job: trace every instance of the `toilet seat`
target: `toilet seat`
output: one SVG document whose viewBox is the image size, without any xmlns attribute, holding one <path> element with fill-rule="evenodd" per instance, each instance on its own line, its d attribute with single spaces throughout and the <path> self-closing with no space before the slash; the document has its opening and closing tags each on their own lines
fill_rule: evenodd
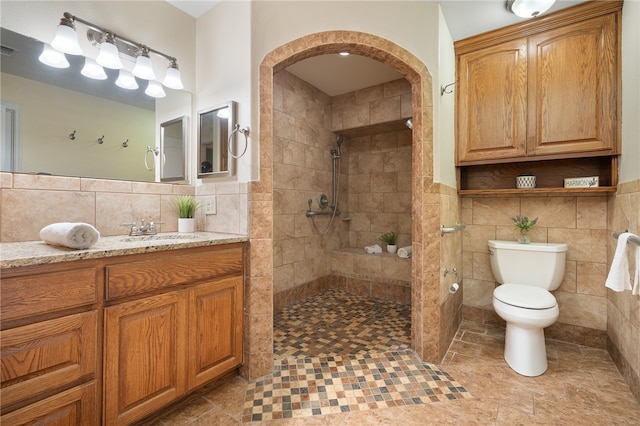
<svg viewBox="0 0 640 426">
<path fill-rule="evenodd" d="M 503 284 L 495 288 L 493 295 L 496 299 L 506 304 L 520 308 L 538 310 L 548 309 L 557 306 L 556 298 L 549 292 L 542 288 L 518 284 Z"/>
</svg>

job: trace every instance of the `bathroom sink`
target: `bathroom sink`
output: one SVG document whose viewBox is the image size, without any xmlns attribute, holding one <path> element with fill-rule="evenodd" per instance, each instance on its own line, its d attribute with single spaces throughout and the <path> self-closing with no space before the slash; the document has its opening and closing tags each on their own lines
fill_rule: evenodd
<svg viewBox="0 0 640 426">
<path fill-rule="evenodd" d="M 191 234 L 158 234 L 154 235 L 128 236 L 121 239 L 121 241 L 126 242 L 153 241 L 179 240 L 187 240 L 196 239 L 198 236 Z"/>
</svg>

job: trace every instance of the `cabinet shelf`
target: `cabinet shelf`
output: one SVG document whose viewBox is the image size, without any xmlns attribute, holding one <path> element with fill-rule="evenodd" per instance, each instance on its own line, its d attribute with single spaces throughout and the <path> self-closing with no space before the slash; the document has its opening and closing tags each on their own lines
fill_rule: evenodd
<svg viewBox="0 0 640 426">
<path fill-rule="evenodd" d="M 594 157 L 538 161 L 462 166 L 458 167 L 458 191 L 460 195 L 499 194 L 536 194 L 540 195 L 545 193 L 568 194 L 595 193 L 608 193 L 616 191 L 617 181 L 618 156 L 605 156 L 603 157 Z M 600 186 L 588 188 L 564 188 L 564 178 L 598 176 Z M 516 177 L 526 173 L 533 174 L 536 178 L 536 188 L 530 189 L 515 189 Z"/>
</svg>

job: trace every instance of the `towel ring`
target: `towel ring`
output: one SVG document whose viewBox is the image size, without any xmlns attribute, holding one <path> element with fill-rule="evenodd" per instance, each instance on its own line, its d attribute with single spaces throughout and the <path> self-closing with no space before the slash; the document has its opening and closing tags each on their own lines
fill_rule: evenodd
<svg viewBox="0 0 640 426">
<path fill-rule="evenodd" d="M 250 133 L 250 129 L 247 127 L 241 128 L 237 123 L 228 138 L 228 151 L 232 158 L 236 159 L 240 158 L 245 154 L 248 147 L 248 137 Z M 245 145 L 243 150 L 241 154 L 237 155 L 232 152 L 231 142 L 233 135 L 238 132 L 244 135 L 245 141 Z"/>
<path fill-rule="evenodd" d="M 159 155 L 159 149 L 158 147 L 152 148 L 151 146 L 147 146 L 147 150 L 144 157 L 144 161 L 145 167 L 148 171 L 152 171 L 153 169 L 154 168 L 150 168 L 147 161 L 149 151 L 150 152 L 157 156 Z"/>
</svg>

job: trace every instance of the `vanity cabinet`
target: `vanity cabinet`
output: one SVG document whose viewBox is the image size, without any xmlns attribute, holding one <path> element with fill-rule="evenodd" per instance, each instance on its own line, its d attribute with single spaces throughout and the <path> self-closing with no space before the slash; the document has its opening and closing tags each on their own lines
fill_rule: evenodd
<svg viewBox="0 0 640 426">
<path fill-rule="evenodd" d="M 0 334 L 2 386 L 0 390 L 1 425 L 39 424 L 122 425 L 135 423 L 153 414 L 199 387 L 227 374 L 242 364 L 244 247 L 242 242 L 220 245 L 180 249 L 33 266 L 3 269 L 0 301 L 2 320 Z"/>
<path fill-rule="evenodd" d="M 459 189 L 495 189 L 473 181 L 475 174 L 500 173 L 505 168 L 492 170 L 493 164 L 562 160 L 591 157 L 608 158 L 609 161 L 593 161 L 595 165 L 604 164 L 604 169 L 588 170 L 612 185 L 617 184 L 617 177 L 612 175 L 620 144 L 620 30 L 622 1 L 591 2 L 455 43 L 457 79 L 456 136 L 456 163 L 463 175 L 470 176 L 471 186 Z M 563 165 L 560 161 L 556 166 L 547 162 L 546 171 L 553 173 L 562 173 Z M 507 174 L 511 189 L 515 187 L 515 175 Z M 565 175 L 562 177 L 579 177 L 588 175 Z"/>
<path fill-rule="evenodd" d="M 97 265 L 91 262 L 79 262 L 74 269 L 67 264 L 2 271 L 1 301 L 2 321 L 0 340 L 2 372 L 2 386 L 0 393 L 2 415 L 0 422 L 4 425 L 37 424 L 98 424 L 100 411 L 97 405 L 99 381 L 100 350 L 98 343 L 100 316 L 98 308 L 100 275 Z"/>
<path fill-rule="evenodd" d="M 222 249 L 198 251 L 173 252 L 170 256 L 146 255 L 107 267 L 106 303 L 112 305 L 105 308 L 104 411 L 105 424 L 130 424 L 153 413 L 194 389 L 239 366 L 242 362 L 243 286 L 243 253 L 241 244 Z"/>
</svg>

